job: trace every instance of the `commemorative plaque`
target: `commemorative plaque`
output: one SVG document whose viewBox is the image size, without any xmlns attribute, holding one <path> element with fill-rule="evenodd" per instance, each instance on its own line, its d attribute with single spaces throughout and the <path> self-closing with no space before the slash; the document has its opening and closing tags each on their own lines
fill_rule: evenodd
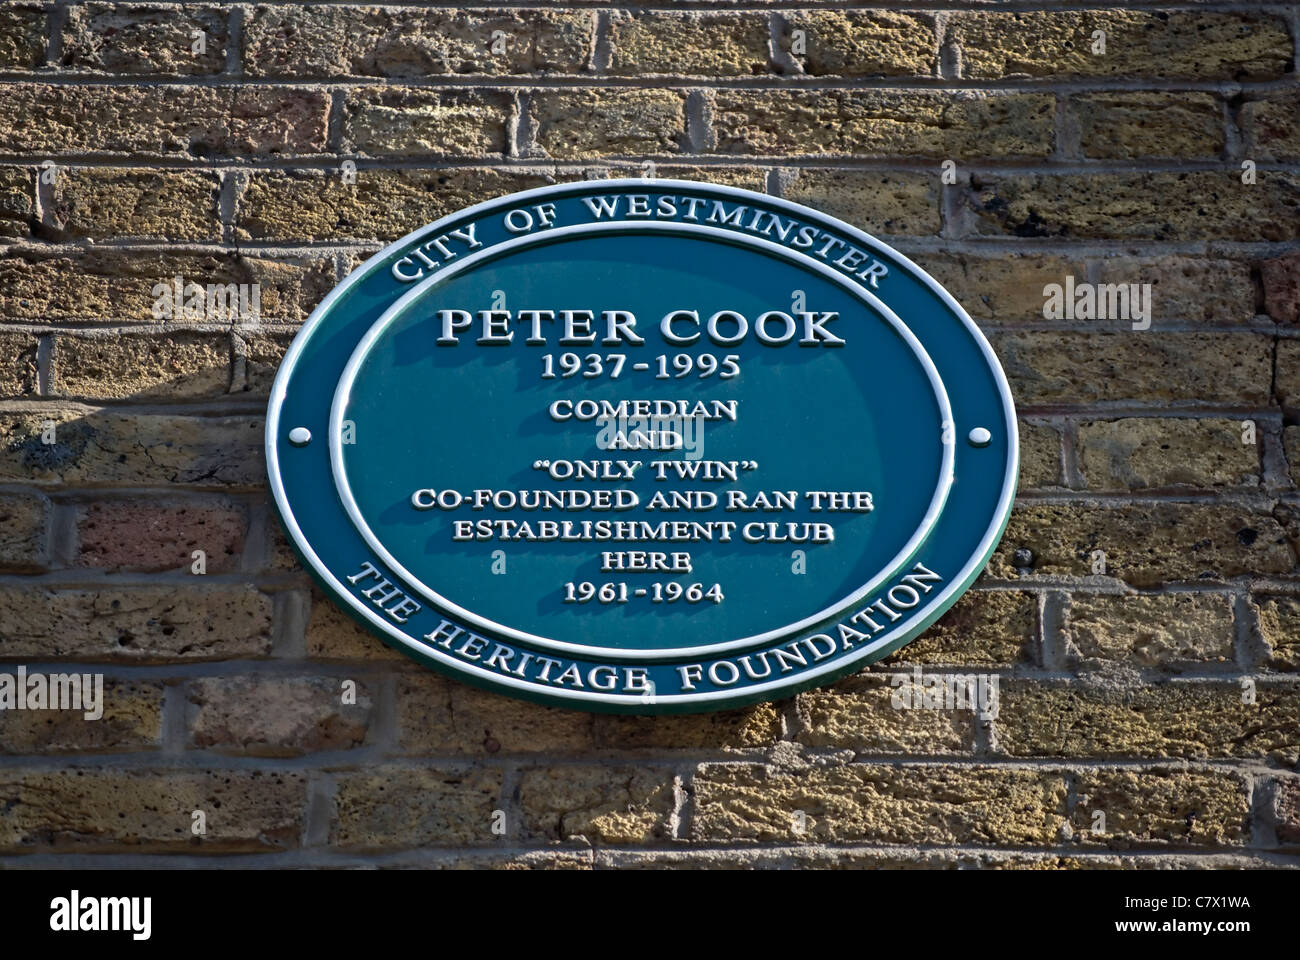
<svg viewBox="0 0 1300 960">
<path fill-rule="evenodd" d="M 267 417 L 266 452 L 274 499 L 293 546 L 332 599 L 395 648 L 463 681 L 532 700 L 581 709 L 633 713 L 696 712 L 779 698 L 852 672 L 904 645 L 939 617 L 981 572 L 1004 529 L 1014 493 L 1018 453 L 1014 410 L 1003 372 L 984 338 L 952 296 L 898 252 L 833 217 L 770 196 L 691 181 L 624 179 L 564 184 L 516 194 L 468 208 L 406 236 L 361 265 L 316 309 L 293 342 L 275 381 Z"/>
</svg>

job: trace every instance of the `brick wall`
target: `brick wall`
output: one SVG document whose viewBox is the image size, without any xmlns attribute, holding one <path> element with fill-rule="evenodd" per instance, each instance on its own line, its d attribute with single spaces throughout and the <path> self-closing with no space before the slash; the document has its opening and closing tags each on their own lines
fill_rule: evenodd
<svg viewBox="0 0 1300 960">
<path fill-rule="evenodd" d="M 680 865 L 1167 866 L 1300 865 L 1300 94 L 1295 67 L 1300 7 L 1266 2 L 1139 2 L 1105 7 L 1051 2 L 752 3 L 537 3 L 498 8 L 399 5 L 4 3 L 0 15 L 0 670 L 103 672 L 105 714 L 0 712 L 0 866 L 175 864 L 377 864 L 593 867 Z M 789 701 L 700 718 L 617 718 L 533 707 L 447 681 L 389 651 L 317 594 L 287 547 L 269 504 L 261 452 L 263 407 L 276 365 L 298 325 L 342 275 L 386 242 L 470 202 L 546 183 L 647 167 L 657 174 L 734 183 L 814 205 L 890 241 L 945 283 L 992 338 L 1022 414 L 1022 489 L 1005 541 L 979 584 L 924 637 L 857 677 Z M 997 675 L 1002 706 L 992 723 L 960 711 L 891 710 L 888 674 L 911 668 Z M 260 323 L 154 320 L 152 288 L 172 279 L 261 284 Z M 1043 284 L 1152 283 L 1153 323 L 1043 319 Z"/>
</svg>

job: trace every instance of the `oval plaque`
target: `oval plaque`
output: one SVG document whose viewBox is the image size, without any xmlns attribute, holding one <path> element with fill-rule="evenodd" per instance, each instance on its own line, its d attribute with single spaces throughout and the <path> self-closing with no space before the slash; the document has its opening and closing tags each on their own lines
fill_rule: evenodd
<svg viewBox="0 0 1300 960">
<path fill-rule="evenodd" d="M 705 711 L 784 696 L 850 673 L 902 646 L 932 623 L 978 576 L 1005 528 L 1018 468 L 1015 414 L 1003 371 L 973 321 L 937 283 L 898 252 L 837 219 L 764 194 L 693 182 L 627 179 L 567 184 L 519 193 L 468 208 L 409 235 L 375 255 L 332 291 L 296 336 L 275 380 L 267 416 L 266 452 L 275 502 L 295 550 L 334 600 L 393 647 L 467 682 L 529 699 L 590 710 L 653 713 Z"/>
</svg>

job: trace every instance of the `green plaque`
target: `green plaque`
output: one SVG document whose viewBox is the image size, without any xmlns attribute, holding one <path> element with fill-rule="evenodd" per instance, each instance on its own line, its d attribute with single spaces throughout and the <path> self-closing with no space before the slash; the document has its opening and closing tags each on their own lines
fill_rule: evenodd
<svg viewBox="0 0 1300 960">
<path fill-rule="evenodd" d="M 267 418 L 267 463 L 280 518 L 303 561 L 336 602 L 391 646 L 465 682 L 549 704 L 623 713 L 697 712 L 784 697 L 860 669 L 916 637 L 954 602 L 984 568 L 1006 524 L 1017 475 L 1017 423 L 1006 379 L 984 337 L 953 298 L 907 258 L 853 227 L 803 206 L 749 191 L 691 182 L 627 178 L 546 187 L 479 204 L 418 230 L 370 258 L 325 299 L 295 338 L 276 379 Z"/>
</svg>

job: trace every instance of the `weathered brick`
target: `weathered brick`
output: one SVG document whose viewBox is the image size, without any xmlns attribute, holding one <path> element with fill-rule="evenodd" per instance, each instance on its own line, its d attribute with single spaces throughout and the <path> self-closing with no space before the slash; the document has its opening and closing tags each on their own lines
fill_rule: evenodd
<svg viewBox="0 0 1300 960">
<path fill-rule="evenodd" d="M 117 74 L 203 75 L 220 73 L 224 68 L 229 39 L 227 29 L 228 9 L 213 7 L 185 5 L 151 6 L 132 4 L 94 2 L 70 7 L 63 30 L 62 65 L 75 69 Z M 195 52 L 196 34 L 202 34 L 202 52 Z"/>
<path fill-rule="evenodd" d="M 1259 334 L 1130 331 L 1125 333 L 1000 332 L 989 335 L 1019 404 L 1083 404 L 1122 400 L 1156 402 L 1175 401 L 1230 404 L 1266 405 L 1273 376 L 1271 337 Z"/>
<path fill-rule="evenodd" d="M 1226 854 L 1209 854 L 1199 851 L 1194 854 L 1182 856 L 1176 854 L 1159 856 L 1147 854 L 1123 857 L 1098 855 L 1094 853 L 1081 853 L 1077 856 L 1019 853 L 986 856 L 983 863 L 988 869 L 1045 870 L 1148 870 L 1267 869 L 1269 858 Z"/>
<path fill-rule="evenodd" d="M 1038 627 L 1038 601 L 1036 595 L 1012 590 L 978 590 L 965 593 L 945 614 L 918 637 L 871 670 L 893 672 L 904 664 L 940 664 L 977 667 L 1006 666 L 1032 662 Z"/>
<path fill-rule="evenodd" d="M 604 749 L 639 750 L 730 750 L 774 745 L 782 735 L 781 704 L 763 703 L 751 707 L 693 715 L 628 716 L 600 715 L 594 718 L 597 744 Z"/>
<path fill-rule="evenodd" d="M 1245 421 L 1219 418 L 1191 419 L 1155 418 L 1127 418 L 1118 420 L 1084 422 L 1078 426 L 1077 457 L 1089 489 L 1106 491 L 1160 489 L 1182 486 L 1206 488 L 1259 485 L 1261 469 L 1258 444 L 1243 442 Z"/>
<path fill-rule="evenodd" d="M 164 691 L 163 683 L 118 681 L 103 682 L 99 707 L 102 712 L 98 718 L 88 719 L 86 709 L 34 710 L 8 709 L 0 713 L 0 754 L 44 754 L 78 752 L 124 752 L 150 749 L 159 746 L 161 735 L 161 715 Z M 81 690 L 92 689 L 91 674 L 79 671 L 83 677 Z M 51 678 L 71 671 L 54 671 Z M 3 672 L 13 673 L 7 667 Z"/>
<path fill-rule="evenodd" d="M 1020 421 L 1019 426 L 1019 489 L 1033 489 L 1061 485 L 1061 460 L 1062 440 L 1060 432 L 1051 425 Z"/>
<path fill-rule="evenodd" d="M 1292 408 L 1300 407 L 1300 339 L 1281 339 L 1277 342 L 1276 355 L 1275 388 L 1278 399 L 1285 407 Z"/>
<path fill-rule="evenodd" d="M 1243 138 L 1243 155 L 1252 160 L 1282 162 L 1300 159 L 1300 131 L 1294 119 L 1300 111 L 1300 92 L 1291 87 L 1280 91 L 1256 95 L 1242 104 L 1238 116 L 1238 122 Z"/>
<path fill-rule="evenodd" d="M 936 178 L 923 174 L 803 169 L 786 189 L 785 197 L 841 219 L 874 235 L 937 235 L 940 227 L 939 208 L 939 190 Z"/>
<path fill-rule="evenodd" d="M 337 847 L 371 849 L 390 847 L 461 846 L 485 845 L 500 839 L 493 831 L 494 811 L 502 808 L 500 771 L 481 769 L 467 771 L 400 768 L 382 768 L 365 772 L 340 774 L 337 783 L 336 814 L 330 829 L 330 844 Z M 506 822 L 508 834 L 513 832 L 512 825 Z"/>
<path fill-rule="evenodd" d="M 1071 97 L 1070 109 L 1077 125 L 1082 156 L 1109 159 L 1143 159 L 1155 157 L 1187 157 L 1218 158 L 1226 147 L 1223 107 L 1217 97 L 1211 94 L 1182 91 L 1176 93 L 1134 92 L 1110 92 Z"/>
<path fill-rule="evenodd" d="M 1127 856 L 1099 852 L 1096 847 L 1074 854 L 916 847 L 883 848 L 821 845 L 787 846 L 770 847 L 748 846 L 705 847 L 656 850 L 596 849 L 593 854 L 595 869 L 642 870 L 891 870 L 1019 870 L 1055 871 L 1070 870 L 1188 870 L 1277 869 L 1276 857 L 1210 850 L 1190 850 L 1157 854 L 1145 851 Z"/>
<path fill-rule="evenodd" d="M 1063 776 L 1050 771 L 976 767 L 848 765 L 781 770 L 757 765 L 709 764 L 699 766 L 694 779 L 695 812 L 691 836 L 697 840 L 728 840 L 914 843 L 1001 843 L 1046 844 L 1055 842 L 1065 821 L 1067 787 Z"/>
<path fill-rule="evenodd" d="M 189 417 L 154 414 L 128 414 L 92 408 L 68 406 L 35 413 L 0 415 L 0 481 L 47 485 L 106 486 L 176 484 L 190 486 L 247 488 L 264 486 L 263 423 L 261 417 Z"/>
<path fill-rule="evenodd" d="M 0 570 L 7 572 L 34 572 L 49 564 L 46 529 L 51 505 L 44 496 L 14 493 L 0 495 Z"/>
<path fill-rule="evenodd" d="M 933 76 L 935 71 L 935 39 L 933 18 L 927 15 L 884 11 L 845 10 L 811 10 L 784 14 L 783 49 L 792 53 L 793 31 L 801 29 L 806 47 L 805 55 L 792 54 L 794 59 L 808 75 L 861 77 L 880 76 Z"/>
<path fill-rule="evenodd" d="M 364 684 L 353 681 L 354 702 L 344 703 L 344 680 L 330 678 L 249 677 L 205 678 L 191 682 L 188 693 L 190 721 L 189 743 L 194 747 L 231 753 L 264 756 L 293 756 L 312 752 L 350 749 L 363 744 L 371 721 L 372 700 Z"/>
<path fill-rule="evenodd" d="M 47 219 L 64 239 L 92 238 L 98 240 L 134 237 L 185 241 L 220 240 L 222 231 L 218 209 L 219 179 L 215 173 L 188 171 L 142 171 L 116 168 L 66 168 L 58 171 L 53 186 L 53 201 L 47 212 Z"/>
<path fill-rule="evenodd" d="M 428 673 L 400 677 L 397 692 L 397 712 L 400 748 L 406 752 L 426 754 L 478 754 L 549 752 L 581 752 L 592 748 L 592 716 L 580 712 L 543 707 L 481 690 Z"/>
<path fill-rule="evenodd" d="M 95 321 L 152 322 L 161 319 L 187 319 L 175 316 L 175 278 L 182 278 L 181 306 L 196 305 L 191 283 L 205 287 L 204 315 L 188 319 L 215 322 L 231 322 L 229 284 L 241 285 L 251 307 L 253 283 L 257 285 L 260 321 L 301 322 L 335 284 L 334 266 L 330 257 L 288 257 L 268 258 L 240 255 L 174 254 L 151 251 L 61 247 L 12 249 L 0 262 L 0 320 L 27 322 Z M 214 310 L 208 318 L 206 291 L 212 284 L 214 308 L 226 303 L 227 311 Z"/>
<path fill-rule="evenodd" d="M 1282 241 L 1300 237 L 1300 177 L 1289 172 L 1260 171 L 1256 185 L 1242 185 L 1239 170 L 1221 171 L 1065 174 L 1023 174 L 975 178 L 974 192 L 967 200 L 975 215 L 977 232 L 990 235 L 1179 241 Z"/>
<path fill-rule="evenodd" d="M 0 366 L 0 395 L 9 398 L 22 398 L 36 396 L 39 386 L 37 355 L 39 340 L 34 334 L 16 331 L 0 330 L 0 357 L 4 358 Z"/>
<path fill-rule="evenodd" d="M 1260 262 L 1260 271 L 1266 311 L 1276 322 L 1293 326 L 1300 325 L 1300 251 Z"/>
<path fill-rule="evenodd" d="M 1273 505 L 1272 514 L 1284 531 L 1293 555 L 1300 556 L 1300 503 L 1283 500 Z"/>
<path fill-rule="evenodd" d="M 970 709 L 912 709 L 894 704 L 910 704 L 913 692 L 919 699 L 924 691 L 909 673 L 893 675 L 860 675 L 830 686 L 798 695 L 798 709 L 804 728 L 796 739 L 809 746 L 842 748 L 869 755 L 969 755 L 974 747 L 977 703 Z M 907 678 L 900 684 L 895 678 L 900 675 Z M 939 676 L 931 670 L 925 676 Z"/>
<path fill-rule="evenodd" d="M 1295 563 L 1282 528 L 1272 515 L 1229 504 L 1155 502 L 1130 504 L 1068 503 L 1063 504 L 1029 503 L 1016 508 L 989 569 L 993 577 L 1018 577 L 1016 553 L 1027 550 L 1032 558 L 1028 573 L 1057 576 L 1091 576 L 1096 550 L 1105 552 L 1105 573 L 1139 587 L 1186 580 L 1223 580 L 1248 574 L 1257 576 L 1288 573 Z"/>
<path fill-rule="evenodd" d="M 11 768 L 0 772 L 0 849 L 10 852 L 58 851 L 97 852 L 202 851 L 212 853 L 267 852 L 298 847 L 302 831 L 307 775 L 300 771 L 184 770 L 153 771 L 93 769 L 74 769 L 50 772 L 27 772 Z M 192 832 L 195 810 L 205 813 L 205 834 L 200 837 Z"/>
<path fill-rule="evenodd" d="M 1249 842 L 1249 786 L 1239 774 L 1215 770 L 1202 771 L 1175 769 L 1152 771 L 1124 769 L 1082 771 L 1077 779 L 1078 798 L 1073 817 L 1074 836 L 1083 844 L 1098 844 L 1117 849 L 1151 845 L 1236 846 Z"/>
<path fill-rule="evenodd" d="M 29 238 L 35 221 L 35 175 L 30 169 L 19 167 L 0 167 L 0 237 Z"/>
<path fill-rule="evenodd" d="M 0 69 L 8 71 L 29 71 L 41 66 L 45 62 L 47 18 L 43 5 L 35 3 L 10 3 L 0 10 Z"/>
<path fill-rule="evenodd" d="M 76 566 L 101 568 L 110 571 L 131 571 L 154 572 L 173 570 L 191 571 L 195 562 L 194 551 L 202 550 L 206 573 L 226 572 L 237 568 L 248 528 L 247 511 L 239 504 L 223 499 L 211 499 L 162 502 L 152 497 L 139 500 L 103 499 L 76 507 L 77 550 L 74 562 Z"/>
<path fill-rule="evenodd" d="M 757 12 L 723 13 L 644 11 L 635 14 L 616 12 L 611 16 L 610 31 L 612 54 L 609 72 L 621 75 L 755 76 L 770 73 L 768 16 Z"/>
<path fill-rule="evenodd" d="M 60 333 L 56 338 L 52 366 L 52 393 L 63 398 L 85 399 L 170 401 L 221 397 L 227 393 L 230 385 L 230 339 L 228 334 L 188 332 L 154 333 Z"/>
<path fill-rule="evenodd" d="M 1109 661 L 1135 667 L 1158 667 L 1178 669 L 1211 663 L 1231 662 L 1233 655 L 1233 618 L 1231 598 L 1220 594 L 1108 595 L 1074 594 L 1065 615 L 1065 633 L 1071 661 L 1085 666 Z"/>
<path fill-rule="evenodd" d="M 535 840 L 585 840 L 591 843 L 622 844 L 650 842 L 667 838 L 669 834 L 668 820 L 674 809 L 674 778 L 669 771 L 605 765 L 576 765 L 524 770 L 520 776 L 519 797 L 525 838 Z"/>
<path fill-rule="evenodd" d="M 1104 257 L 1100 264 L 1100 284 L 1151 284 L 1151 319 L 1153 324 L 1169 321 L 1175 323 L 1195 322 L 1218 325 L 1228 325 L 1251 320 L 1256 314 L 1256 293 L 1249 262 L 1183 256 L 1145 257 L 1136 255 L 1132 250 Z M 1114 327 L 1131 329 L 1132 320 L 1118 318 L 1113 321 Z M 1093 325 L 1107 323 L 1103 320 L 1081 321 Z"/>
<path fill-rule="evenodd" d="M 274 508 L 264 503 L 263 508 L 271 513 L 264 530 L 265 536 L 266 559 L 262 567 L 268 571 L 280 573 L 303 573 L 303 568 L 281 524 L 274 515 Z"/>
<path fill-rule="evenodd" d="M 0 660 L 72 658 L 99 661 L 167 662 L 265 656 L 270 650 L 271 602 L 268 596 L 246 586 L 172 586 L 112 587 L 89 589 L 44 589 L 33 587 L 0 587 Z"/>
<path fill-rule="evenodd" d="M 308 657 L 325 660 L 408 661 L 404 655 L 386 645 L 378 636 L 361 626 L 317 588 L 313 588 L 305 634 Z"/>
<path fill-rule="evenodd" d="M 977 322 L 1004 323 L 1018 321 L 1042 322 L 1046 300 L 1043 290 L 1047 284 L 1064 284 L 1067 276 L 1085 277 L 1083 260 L 1053 255 L 1016 253 L 992 258 L 963 254 L 920 252 L 913 259 L 951 293 Z"/>
<path fill-rule="evenodd" d="M 237 348 L 242 353 L 244 375 L 242 384 L 234 387 L 255 396 L 268 396 L 282 360 L 295 334 L 288 332 L 246 332 L 238 333 Z"/>
<path fill-rule="evenodd" d="M 995 78 L 1023 75 L 1035 77 L 1115 77 L 1134 76 L 1258 81 L 1282 76 L 1293 53 L 1285 20 L 1259 12 L 1235 13 L 1188 11 L 1089 10 L 1075 11 L 968 12 L 955 14 L 948 22 L 947 41 L 960 45 L 964 78 Z M 1097 29 L 1105 32 L 1105 53 L 1093 53 L 1093 34 Z"/>
<path fill-rule="evenodd" d="M 257 7 L 244 27 L 245 71 L 249 76 L 312 79 L 347 77 L 416 78 L 435 75 L 575 74 L 583 71 L 590 57 L 595 18 L 593 11 L 414 9 L 317 5 L 288 7 Z"/>
<path fill-rule="evenodd" d="M 30 154 L 121 154 L 186 157 L 311 154 L 325 150 L 329 96 L 322 92 L 281 88 L 168 86 L 164 97 L 154 88 L 132 86 L 17 84 L 5 88 L 8 121 L 0 131 L 0 150 Z"/>
<path fill-rule="evenodd" d="M 355 184 L 346 184 L 336 172 L 307 171 L 258 173 L 251 178 L 241 200 L 237 235 L 246 240 L 394 240 L 442 217 L 482 201 L 554 182 L 554 178 L 541 172 L 479 168 L 450 168 L 439 170 L 358 170 Z"/>
<path fill-rule="evenodd" d="M 977 868 L 985 866 L 987 858 L 973 853 L 908 849 L 897 852 L 870 848 L 809 846 L 756 847 L 755 846 L 699 847 L 647 851 L 606 848 L 595 850 L 594 857 L 597 869 L 642 870 L 782 870 L 801 869 L 824 870 L 901 870 Z"/>
<path fill-rule="evenodd" d="M 670 89 L 603 89 L 549 91 L 534 95 L 531 113 L 536 124 L 536 143 L 549 157 L 569 160 L 616 156 L 653 156 L 681 153 L 686 133 L 686 96 L 684 92 Z"/>
<path fill-rule="evenodd" d="M 920 92 L 898 93 L 877 90 L 757 91 L 723 89 L 714 93 L 713 113 L 718 153 L 758 155 L 953 157 L 1048 157 L 1054 149 L 1054 99 L 1049 95 L 1034 93 L 959 95 L 952 92 Z"/>
<path fill-rule="evenodd" d="M 611 167 L 611 176 L 647 176 L 652 165 L 656 178 L 675 179 L 738 187 L 761 193 L 766 192 L 768 171 L 760 167 L 734 166 L 705 166 L 664 163 L 646 161 L 632 166 L 625 171 L 617 167 Z M 565 178 L 580 179 L 586 171 L 557 171 L 557 179 Z"/>
<path fill-rule="evenodd" d="M 749 166 L 702 166 L 671 162 L 645 161 L 638 163 L 627 161 L 616 161 L 608 166 L 610 176 L 647 177 L 693 181 L 737 187 L 763 193 L 767 190 L 768 172 L 765 168 Z M 556 180 L 570 181 L 585 180 L 590 177 L 591 167 L 580 170 L 556 170 Z"/>
<path fill-rule="evenodd" d="M 413 866 L 422 870 L 496 870 L 507 871 L 530 870 L 593 870 L 593 855 L 591 850 L 553 849 L 520 852 L 505 850 L 463 850 L 438 851 L 430 855 L 422 854 Z"/>
<path fill-rule="evenodd" d="M 1300 781 L 1292 779 L 1277 782 L 1274 804 L 1276 831 L 1278 839 L 1284 843 L 1300 843 Z"/>
<path fill-rule="evenodd" d="M 369 87 L 349 91 L 344 109 L 345 136 L 352 152 L 370 156 L 402 155 L 476 157 L 505 154 L 508 150 L 506 127 L 510 101 L 505 93 L 474 90 L 434 90 L 425 88 Z"/>
<path fill-rule="evenodd" d="M 1287 596 L 1255 595 L 1253 601 L 1261 635 L 1268 645 L 1269 654 L 1267 664 L 1270 668 L 1292 672 L 1300 670 L 1300 598 Z"/>
<path fill-rule="evenodd" d="M 1013 756 L 1067 758 L 1265 758 L 1293 765 L 1300 756 L 1300 729 L 1294 720 L 1300 705 L 1300 689 L 1260 684 L 1254 689 L 1255 703 L 1242 702 L 1249 692 L 1236 682 L 1214 683 L 1175 681 L 1154 684 L 1143 682 L 1128 686 L 1011 680 L 1002 685 L 1000 711 L 995 724 L 999 751 Z"/>
</svg>

